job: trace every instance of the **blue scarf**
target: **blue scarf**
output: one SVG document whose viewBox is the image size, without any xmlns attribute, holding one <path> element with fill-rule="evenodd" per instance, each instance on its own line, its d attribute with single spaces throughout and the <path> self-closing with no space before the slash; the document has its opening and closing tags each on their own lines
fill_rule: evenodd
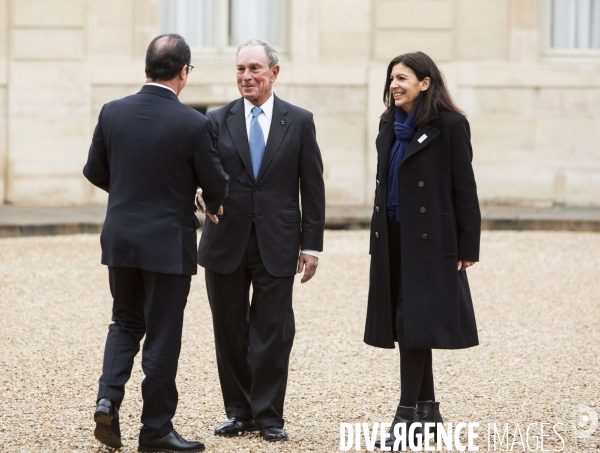
<svg viewBox="0 0 600 453">
<path fill-rule="evenodd" d="M 399 170 L 406 151 L 411 141 L 416 133 L 416 127 L 419 105 L 417 104 L 408 116 L 402 108 L 396 108 L 394 127 L 394 131 L 397 139 L 392 148 L 390 154 L 387 187 L 388 192 L 387 205 L 388 219 L 393 220 L 400 221 L 400 191 Z"/>
</svg>

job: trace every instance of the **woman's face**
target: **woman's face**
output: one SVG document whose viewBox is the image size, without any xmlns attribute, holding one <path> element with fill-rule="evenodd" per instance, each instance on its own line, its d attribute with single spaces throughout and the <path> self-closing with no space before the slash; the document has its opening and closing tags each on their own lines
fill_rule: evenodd
<svg viewBox="0 0 600 453">
<path fill-rule="evenodd" d="M 393 96 L 396 107 L 400 107 L 408 114 L 411 112 L 420 93 L 428 89 L 430 84 L 430 80 L 427 76 L 420 82 L 413 71 L 402 63 L 397 63 L 392 69 L 390 77 L 391 81 L 390 90 Z"/>
</svg>

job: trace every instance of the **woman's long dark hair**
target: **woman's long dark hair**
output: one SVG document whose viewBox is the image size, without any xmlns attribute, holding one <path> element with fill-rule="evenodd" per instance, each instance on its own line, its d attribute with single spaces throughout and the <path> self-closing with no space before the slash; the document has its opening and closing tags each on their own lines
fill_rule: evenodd
<svg viewBox="0 0 600 453">
<path fill-rule="evenodd" d="M 465 115 L 455 104 L 447 88 L 442 74 L 432 59 L 421 51 L 400 55 L 394 58 L 388 65 L 383 99 L 386 109 L 381 116 L 381 118 L 385 117 L 391 113 L 395 106 L 393 96 L 390 89 L 391 81 L 390 77 L 393 68 L 396 64 L 401 63 L 412 70 L 420 82 L 428 76 L 431 80 L 429 88 L 419 94 L 418 99 L 420 99 L 419 110 L 417 120 L 417 126 L 420 127 L 426 124 L 430 119 L 433 112 L 454 112 Z"/>
</svg>

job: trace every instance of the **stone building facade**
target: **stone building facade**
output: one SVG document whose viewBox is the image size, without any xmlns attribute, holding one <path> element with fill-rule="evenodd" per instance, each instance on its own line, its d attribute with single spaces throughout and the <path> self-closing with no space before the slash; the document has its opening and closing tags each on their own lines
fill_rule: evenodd
<svg viewBox="0 0 600 453">
<path fill-rule="evenodd" d="M 476 174 L 482 201 L 536 205 L 600 206 L 600 9 L 599 0 L 0 0 L 0 201 L 17 205 L 52 205 L 104 203 L 107 195 L 91 186 L 81 174 L 100 107 L 107 101 L 137 92 L 144 81 L 144 55 L 149 41 L 162 31 L 181 32 L 192 45 L 194 69 L 180 100 L 200 110 L 215 108 L 239 96 L 235 82 L 235 44 L 249 36 L 267 37 L 279 46 L 281 73 L 274 89 L 279 96 L 313 112 L 324 160 L 328 204 L 368 205 L 373 197 L 376 157 L 374 145 L 382 103 L 382 90 L 388 61 L 398 54 L 421 49 L 435 59 L 445 74 L 451 92 L 471 122 Z"/>
</svg>

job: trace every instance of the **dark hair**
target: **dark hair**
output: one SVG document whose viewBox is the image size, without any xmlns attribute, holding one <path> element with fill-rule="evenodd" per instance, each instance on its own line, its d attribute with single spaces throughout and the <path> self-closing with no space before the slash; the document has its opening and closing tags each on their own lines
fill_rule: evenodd
<svg viewBox="0 0 600 453">
<path fill-rule="evenodd" d="M 393 96 L 390 89 L 391 81 L 391 73 L 393 68 L 396 64 L 401 63 L 411 69 L 415 74 L 418 80 L 421 81 L 428 77 L 430 78 L 430 84 L 429 88 L 419 94 L 420 101 L 417 119 L 417 126 L 421 127 L 429 121 L 433 112 L 454 112 L 465 115 L 455 104 L 446 86 L 444 78 L 442 74 L 432 59 L 424 53 L 420 51 L 397 56 L 390 62 L 388 66 L 384 91 L 383 95 L 383 99 L 386 109 L 381 116 L 381 118 L 385 117 L 390 114 L 395 106 Z"/>
<path fill-rule="evenodd" d="M 190 49 L 183 37 L 177 34 L 163 34 L 154 38 L 149 45 L 147 50 L 146 57 L 145 72 L 147 77 L 152 80 L 159 81 L 164 81 L 174 79 L 184 66 L 191 64 L 191 54 Z"/>
</svg>

